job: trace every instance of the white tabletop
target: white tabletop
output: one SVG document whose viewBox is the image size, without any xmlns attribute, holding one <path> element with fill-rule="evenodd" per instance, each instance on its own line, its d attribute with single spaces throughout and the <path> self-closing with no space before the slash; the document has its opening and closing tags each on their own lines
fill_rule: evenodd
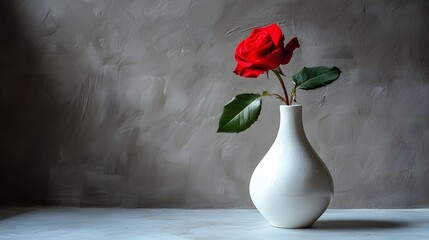
<svg viewBox="0 0 429 240">
<path fill-rule="evenodd" d="M 319 240 L 326 239 L 331 240 L 342 239 L 407 239 L 429 239 L 429 209 L 414 209 L 382 210 L 378 209 L 352 210 L 328 210 L 315 224 L 312 228 L 295 230 L 275 228 L 268 224 L 255 209 L 225 209 L 205 210 L 159 209 L 86 208 L 20 208 L 14 207 L 12 208 L 0 208 L 0 239 L 41 239 L 45 240 L 56 239 L 71 239 L 75 240 L 100 239 L 223 239 L 293 239 L 308 240 L 315 239 Z"/>
</svg>

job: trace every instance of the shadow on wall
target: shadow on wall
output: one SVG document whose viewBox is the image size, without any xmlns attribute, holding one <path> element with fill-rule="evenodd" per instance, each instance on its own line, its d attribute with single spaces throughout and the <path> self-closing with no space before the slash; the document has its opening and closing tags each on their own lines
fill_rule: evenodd
<svg viewBox="0 0 429 240">
<path fill-rule="evenodd" d="M 0 1 L 0 76 L 1 81 L 0 98 L 0 204 L 44 204 L 48 188 L 49 170 L 48 156 L 46 156 L 47 149 L 51 150 L 55 143 L 55 139 L 49 139 L 46 134 L 54 124 L 59 109 L 53 96 L 50 85 L 41 65 L 41 60 L 33 40 L 19 17 L 17 6 L 11 1 Z"/>
</svg>

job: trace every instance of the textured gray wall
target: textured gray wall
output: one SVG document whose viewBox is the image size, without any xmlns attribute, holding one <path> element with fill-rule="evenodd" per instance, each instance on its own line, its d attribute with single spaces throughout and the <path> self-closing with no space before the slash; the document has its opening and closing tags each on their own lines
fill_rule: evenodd
<svg viewBox="0 0 429 240">
<path fill-rule="evenodd" d="M 255 80 L 237 77 L 231 72 L 235 66 L 233 54 L 236 44 L 248 35 L 251 28 L 279 21 L 287 39 L 297 35 L 301 43 L 290 64 L 283 68 L 286 73 L 293 73 L 304 65 L 335 65 L 344 70 L 341 78 L 329 87 L 309 92 L 299 92 L 298 99 L 304 106 L 304 123 L 309 139 L 331 170 L 336 186 L 336 193 L 331 207 L 340 208 L 429 206 L 429 57 L 429 5 L 423 1 L 278 1 L 176 0 L 172 1 L 54 0 L 7 0 L 0 3 L 1 90 L 0 149 L 0 203 L 47 203 L 86 206 L 167 207 L 252 207 L 247 190 L 251 173 L 274 139 L 278 122 L 278 101 L 269 99 L 264 100 L 262 114 L 258 122 L 249 130 L 238 135 L 216 134 L 217 124 L 224 103 L 237 93 L 268 90 L 281 91 L 276 81 L 262 76 Z"/>
</svg>

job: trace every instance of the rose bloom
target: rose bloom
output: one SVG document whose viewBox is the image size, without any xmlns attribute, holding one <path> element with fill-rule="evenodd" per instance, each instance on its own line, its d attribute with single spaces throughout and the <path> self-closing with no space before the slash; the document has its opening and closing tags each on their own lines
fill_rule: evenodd
<svg viewBox="0 0 429 240">
<path fill-rule="evenodd" d="M 290 60 L 295 49 L 300 47 L 299 43 L 296 37 L 292 39 L 284 46 L 284 36 L 281 30 L 277 24 L 272 24 L 267 27 L 257 28 L 252 31 L 248 38 L 239 43 L 235 52 L 235 58 L 237 62 L 237 65 L 234 71 L 237 75 L 250 78 L 256 78 L 261 74 L 273 69 L 277 68 L 281 65 L 289 63 Z"/>
</svg>

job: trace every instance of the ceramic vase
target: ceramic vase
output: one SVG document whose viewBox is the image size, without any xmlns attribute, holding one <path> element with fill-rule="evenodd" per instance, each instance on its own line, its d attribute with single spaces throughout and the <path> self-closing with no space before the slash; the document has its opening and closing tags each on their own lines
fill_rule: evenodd
<svg viewBox="0 0 429 240">
<path fill-rule="evenodd" d="M 282 105 L 280 108 L 280 124 L 277 136 L 269 150 L 257 166 L 252 175 L 249 187 L 251 199 L 258 210 L 266 219 L 270 223 L 274 226 L 284 228 L 300 228 L 311 227 L 314 222 L 324 213 L 330 203 L 333 193 L 333 183 L 332 178 L 327 168 L 309 142 L 304 131 L 302 119 L 302 105 Z"/>
</svg>

